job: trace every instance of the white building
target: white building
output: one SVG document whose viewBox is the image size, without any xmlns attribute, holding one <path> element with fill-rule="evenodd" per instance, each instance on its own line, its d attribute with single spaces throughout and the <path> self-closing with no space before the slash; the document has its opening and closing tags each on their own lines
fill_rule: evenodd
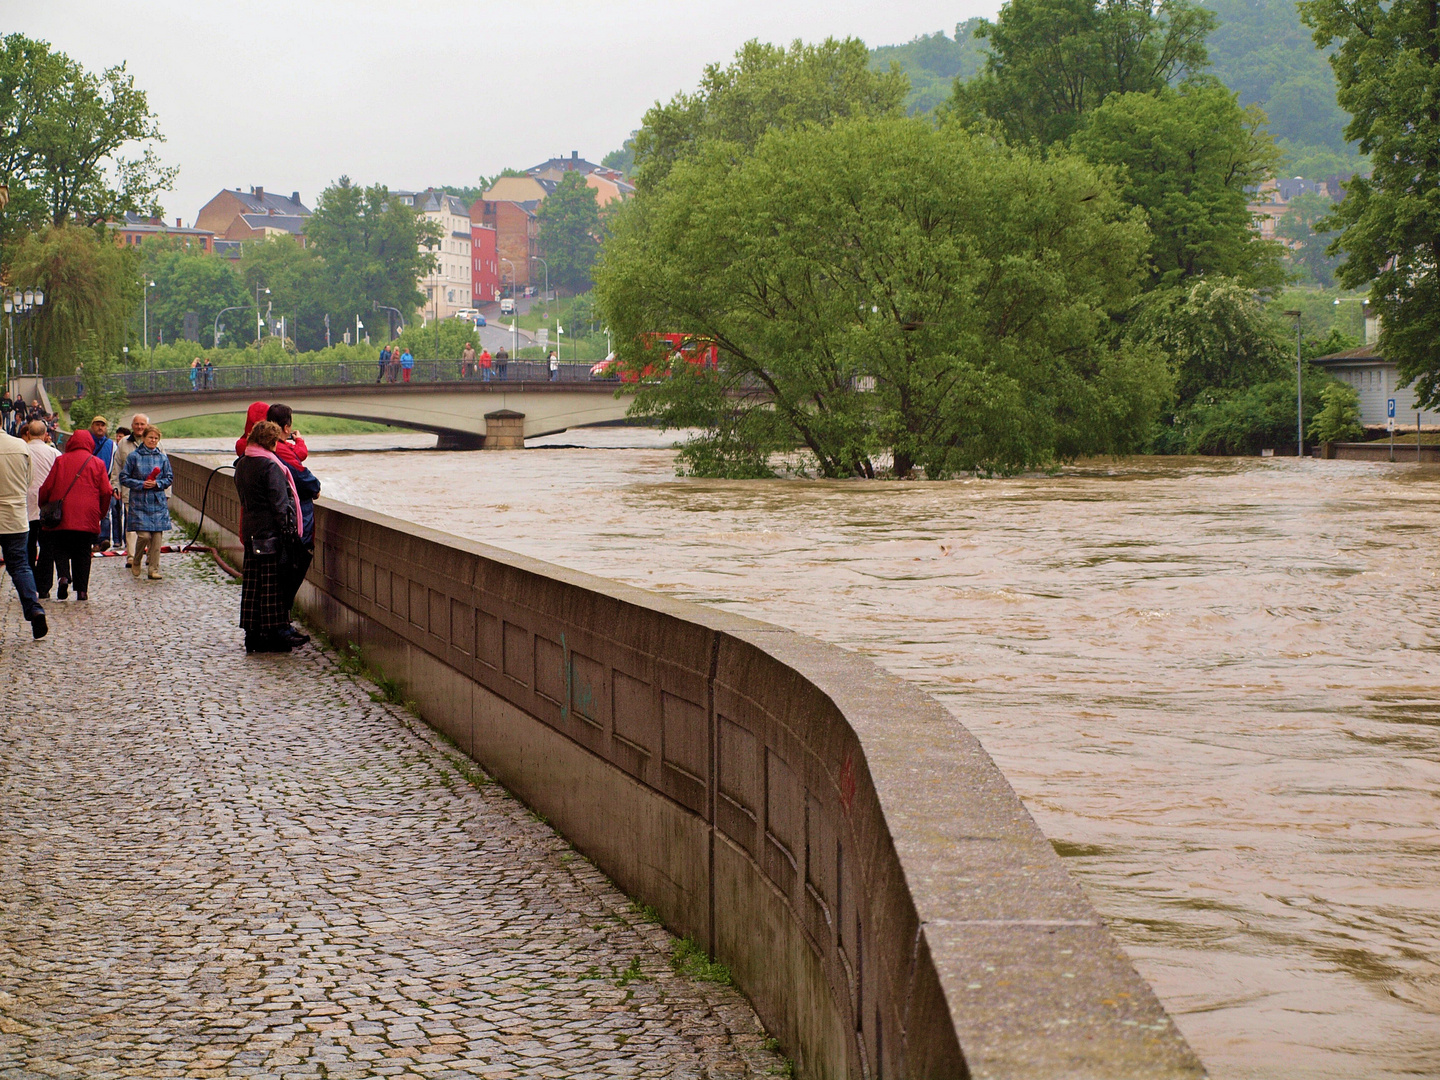
<svg viewBox="0 0 1440 1080">
<path fill-rule="evenodd" d="M 423 192 L 396 191 L 391 194 L 417 209 L 422 217 L 439 225 L 442 235 L 437 247 L 427 249 L 437 256 L 437 266 L 431 273 L 419 280 L 419 288 L 426 298 L 422 313 L 426 320 L 449 318 L 461 310 L 473 307 L 471 291 L 472 287 L 471 221 L 468 206 L 459 198 L 431 188 Z"/>
<path fill-rule="evenodd" d="M 1388 401 L 1392 398 L 1396 401 L 1396 430 L 1414 430 L 1417 416 L 1413 388 L 1400 386 L 1397 365 L 1382 358 L 1376 346 L 1371 344 L 1318 358 L 1314 363 L 1333 376 L 1355 387 L 1360 399 L 1361 422 L 1368 428 L 1385 428 L 1387 420 Z M 1440 426 L 1440 413 L 1421 410 L 1419 422 L 1424 429 Z"/>
</svg>

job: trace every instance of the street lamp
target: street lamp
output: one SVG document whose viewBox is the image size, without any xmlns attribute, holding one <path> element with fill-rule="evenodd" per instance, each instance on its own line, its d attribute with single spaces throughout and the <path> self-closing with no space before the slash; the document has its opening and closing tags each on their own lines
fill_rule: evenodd
<svg viewBox="0 0 1440 1080">
<path fill-rule="evenodd" d="M 1301 311 L 1292 309 L 1282 312 L 1287 316 L 1295 318 L 1297 367 L 1297 458 L 1303 457 L 1303 364 L 1301 350 Z"/>
<path fill-rule="evenodd" d="M 260 295 L 262 291 L 262 287 L 257 284 L 255 306 L 257 314 L 257 337 L 256 339 L 257 349 L 260 344 L 263 333 L 264 324 L 263 317 L 260 310 Z M 267 288 L 263 288 L 263 293 L 268 297 L 272 292 Z"/>
<path fill-rule="evenodd" d="M 4 299 L 4 309 L 10 316 L 9 334 L 7 338 L 7 376 L 12 349 L 14 354 L 15 366 L 19 368 L 19 375 L 24 373 L 23 355 L 27 351 L 30 357 L 33 374 L 38 374 L 38 367 L 35 360 L 33 319 L 44 302 L 45 298 L 43 290 L 18 290 Z M 14 339 L 14 322 L 16 318 L 24 318 L 27 333 L 18 343 Z"/>
<path fill-rule="evenodd" d="M 513 349 L 517 362 L 519 349 L 518 338 L 518 311 L 512 311 L 512 333 Z M 510 264 L 511 274 L 511 296 L 514 300 L 517 279 L 516 269 L 512 261 L 504 257 L 499 257 L 499 262 Z"/>
<path fill-rule="evenodd" d="M 156 283 L 152 280 L 144 279 L 142 283 L 144 287 L 143 304 L 143 335 L 144 345 L 147 350 L 149 349 L 148 334 L 148 293 L 149 289 L 155 287 Z"/>
<path fill-rule="evenodd" d="M 403 332 L 405 325 L 402 313 L 398 308 L 385 305 L 381 305 L 376 301 L 372 301 L 372 311 L 384 310 L 393 313 L 398 321 L 400 326 L 400 330 Z M 390 328 L 393 337 L 393 327 Z M 387 317 L 387 323 L 389 322 Z"/>
<path fill-rule="evenodd" d="M 222 316 L 232 310 L 243 310 L 244 305 L 228 307 L 220 311 L 215 318 L 213 331 L 214 343 L 214 348 L 219 349 L 219 338 L 220 332 L 219 325 L 219 321 Z"/>
</svg>

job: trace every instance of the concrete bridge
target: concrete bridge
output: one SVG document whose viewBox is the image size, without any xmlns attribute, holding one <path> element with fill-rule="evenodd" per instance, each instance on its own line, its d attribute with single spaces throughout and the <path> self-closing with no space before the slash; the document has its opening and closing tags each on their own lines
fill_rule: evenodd
<svg viewBox="0 0 1440 1080">
<path fill-rule="evenodd" d="M 281 385 L 128 394 L 129 405 L 162 427 L 171 420 L 223 412 L 243 411 L 253 400 L 282 401 L 298 412 L 394 425 L 438 433 L 440 449 L 522 448 L 524 439 L 624 419 L 630 399 L 616 396 L 615 381 L 511 381 L 499 382 L 462 381 L 401 384 Z"/>
</svg>

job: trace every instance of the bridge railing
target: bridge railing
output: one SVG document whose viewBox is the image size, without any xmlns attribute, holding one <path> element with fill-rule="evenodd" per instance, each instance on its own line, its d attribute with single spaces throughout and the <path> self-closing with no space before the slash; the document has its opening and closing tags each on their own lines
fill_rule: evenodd
<svg viewBox="0 0 1440 1080">
<path fill-rule="evenodd" d="M 294 363 L 217 367 L 206 377 L 198 377 L 192 387 L 190 367 L 113 373 L 107 377 L 107 387 L 128 395 L 290 387 L 374 384 L 382 379 L 376 362 Z M 460 359 L 417 359 L 410 376 L 411 383 L 481 382 L 485 375 L 477 368 L 462 374 Z M 488 381 L 517 382 L 542 382 L 551 380 L 546 361 L 509 361 L 504 368 L 492 367 Z M 559 362 L 555 382 L 618 382 L 617 376 L 592 376 L 593 361 Z M 76 397 L 77 379 L 73 376 L 47 377 L 46 384 L 51 395 L 67 400 Z"/>
</svg>

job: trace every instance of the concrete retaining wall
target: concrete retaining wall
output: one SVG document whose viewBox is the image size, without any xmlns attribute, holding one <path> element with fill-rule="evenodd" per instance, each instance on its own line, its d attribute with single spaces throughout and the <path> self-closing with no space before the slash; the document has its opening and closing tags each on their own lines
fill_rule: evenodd
<svg viewBox="0 0 1440 1080">
<path fill-rule="evenodd" d="M 552 824 L 634 898 L 653 905 L 670 928 L 703 944 L 726 965 L 804 1077 L 1195 1077 L 1204 1071 L 978 742 L 938 704 L 862 658 L 776 627 L 634 589 L 324 499 L 317 506 L 317 555 L 300 602 L 335 637 L 359 643 L 372 663 L 403 683 L 425 718 Z M 222 473 L 212 483 L 205 513 L 233 547 L 238 507 L 232 480 Z M 194 519 L 209 469 L 174 456 L 176 511 Z"/>
<path fill-rule="evenodd" d="M 1398 443 L 1392 448 L 1388 440 L 1357 443 L 1321 443 L 1315 456 L 1329 459 L 1356 460 L 1404 463 L 1440 463 L 1440 444 L 1424 443 L 1419 446 L 1418 460 L 1416 443 Z"/>
</svg>

